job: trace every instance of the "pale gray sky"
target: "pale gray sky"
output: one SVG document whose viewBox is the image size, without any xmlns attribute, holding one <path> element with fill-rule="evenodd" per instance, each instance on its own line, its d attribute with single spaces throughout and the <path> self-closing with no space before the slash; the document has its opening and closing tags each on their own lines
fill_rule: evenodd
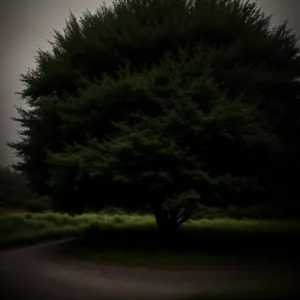
<svg viewBox="0 0 300 300">
<path fill-rule="evenodd" d="M 18 128 L 18 124 L 10 119 L 16 114 L 14 105 L 23 106 L 24 104 L 14 93 L 23 87 L 19 81 L 19 74 L 26 72 L 27 69 L 34 67 L 34 56 L 38 47 L 45 49 L 50 48 L 47 39 L 52 39 L 54 29 L 61 30 L 64 26 L 70 10 L 78 17 L 87 9 L 94 11 L 102 1 L 96 0 L 1 0 L 0 9 L 0 60 L 1 64 L 0 77 L 0 163 L 6 165 L 13 163 L 15 158 L 11 150 L 6 145 L 6 141 L 15 141 L 18 137 L 17 132 Z M 263 10 L 267 13 L 273 15 L 273 23 L 278 24 L 289 18 L 291 27 L 298 33 L 300 32 L 298 17 L 298 13 L 300 6 L 300 0 L 258 0 L 259 4 L 264 6 Z M 107 0 L 105 2 L 110 4 L 113 0 Z"/>
</svg>

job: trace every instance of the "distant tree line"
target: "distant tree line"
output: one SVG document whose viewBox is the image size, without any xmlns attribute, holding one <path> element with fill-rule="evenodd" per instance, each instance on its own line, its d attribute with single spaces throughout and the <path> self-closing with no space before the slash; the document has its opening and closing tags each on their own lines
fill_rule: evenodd
<svg viewBox="0 0 300 300">
<path fill-rule="evenodd" d="M 17 210 L 42 211 L 47 209 L 51 209 L 51 201 L 45 197 L 39 197 L 32 192 L 25 176 L 19 172 L 14 170 L 10 167 L 0 166 L 0 210 Z"/>
<path fill-rule="evenodd" d="M 9 167 L 2 167 L 1 165 L 0 170 L 0 207 L 10 207 L 12 208 L 18 206 L 21 199 L 23 199 L 31 195 L 30 190 L 24 177 L 20 173 L 15 171 Z"/>
</svg>

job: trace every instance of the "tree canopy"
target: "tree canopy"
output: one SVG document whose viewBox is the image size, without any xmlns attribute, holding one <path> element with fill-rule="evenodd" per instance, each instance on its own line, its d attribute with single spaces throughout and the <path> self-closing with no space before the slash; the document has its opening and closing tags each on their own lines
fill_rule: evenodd
<svg viewBox="0 0 300 300">
<path fill-rule="evenodd" d="M 196 203 L 219 206 L 281 200 L 284 196 L 293 199 L 298 195 L 295 173 L 299 166 L 298 152 L 300 147 L 299 90 L 300 60 L 297 39 L 286 24 L 274 28 L 270 27 L 270 17 L 263 14 L 256 3 L 234 0 L 118 0 L 110 7 L 102 5 L 95 14 L 87 12 L 78 20 L 71 14 L 63 33 L 56 32 L 51 52 L 39 50 L 36 59 L 37 67 L 22 76 L 24 88 L 19 94 L 32 108 L 27 111 L 19 109 L 20 116 L 16 120 L 21 123 L 23 139 L 11 145 L 23 159 L 16 167 L 26 174 L 34 190 L 40 194 L 51 194 L 58 209 L 76 213 L 82 213 L 86 205 L 98 210 L 107 204 L 125 207 L 148 207 L 154 211 L 158 224 L 163 227 L 177 227 L 189 218 Z"/>
</svg>

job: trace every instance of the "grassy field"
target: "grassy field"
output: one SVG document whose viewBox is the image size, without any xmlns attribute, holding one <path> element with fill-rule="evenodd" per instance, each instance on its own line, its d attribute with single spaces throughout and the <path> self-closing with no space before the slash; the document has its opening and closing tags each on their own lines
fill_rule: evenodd
<svg viewBox="0 0 300 300">
<path fill-rule="evenodd" d="M 208 268 L 225 269 L 250 268 L 265 265 L 281 264 L 288 263 L 292 260 L 294 264 L 298 263 L 299 246 L 297 245 L 300 235 L 300 224 L 292 222 L 258 221 L 245 220 L 241 221 L 226 219 L 190 221 L 173 235 L 166 235 L 158 231 L 152 217 L 116 216 L 111 219 L 106 216 L 107 221 L 98 225 L 94 224 L 86 230 L 84 238 L 73 242 L 67 251 L 76 257 L 104 263 L 153 267 L 199 269 Z"/>
<path fill-rule="evenodd" d="M 92 221 L 89 216 L 84 216 L 76 218 L 73 218 L 67 215 L 62 215 L 51 213 L 37 213 L 35 214 L 31 213 L 17 212 L 15 213 L 4 213 L 0 214 L 0 246 L 1 248 L 26 244 L 36 243 L 42 241 L 55 239 L 64 237 L 75 236 L 84 230 Z"/>
<path fill-rule="evenodd" d="M 69 254 L 81 259 L 87 259 L 97 262 L 113 264 L 171 268 L 227 268 L 250 267 L 263 264 L 284 263 L 292 259 L 295 263 L 299 260 L 298 255 L 299 247 L 297 243 L 300 236 L 300 223 L 269 221 L 224 219 L 189 221 L 174 235 L 165 235 L 159 231 L 152 216 L 130 215 L 87 214 L 80 216 L 72 217 L 66 214 L 44 213 L 33 214 L 29 213 L 0 214 L 0 247 L 8 247 L 65 237 L 78 236 L 82 237 L 70 244 L 65 249 Z"/>
</svg>

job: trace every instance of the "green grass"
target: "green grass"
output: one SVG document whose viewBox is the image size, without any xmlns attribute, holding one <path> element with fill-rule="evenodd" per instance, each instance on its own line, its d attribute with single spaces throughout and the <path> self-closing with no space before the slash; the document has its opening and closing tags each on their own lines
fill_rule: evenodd
<svg viewBox="0 0 300 300">
<path fill-rule="evenodd" d="M 0 214 L 0 246 L 1 248 L 26 244 L 36 243 L 42 241 L 75 236 L 79 234 L 98 218 L 98 216 L 85 215 L 77 217 L 72 217 L 66 214 L 56 214 L 51 212 L 47 213 L 32 213 L 17 212 L 13 213 L 6 213 Z"/>
<path fill-rule="evenodd" d="M 65 251 L 78 258 L 104 263 L 152 267 L 200 269 L 205 268 L 228 268 L 251 267 L 262 264 L 285 263 L 292 259 L 295 263 L 299 261 L 298 254 L 299 248 L 297 244 L 300 234 L 300 223 L 271 221 L 222 219 L 210 220 L 193 220 L 188 222 L 173 236 L 167 236 L 159 231 L 152 216 L 130 215 L 86 214 L 80 216 L 72 217 L 66 214 L 46 213 L 23 213 L 0 214 L 0 247 L 15 246 L 66 237 L 81 236 L 81 238 L 69 244 Z"/>
<path fill-rule="evenodd" d="M 19 211 L 11 212 L 0 212 L 0 248 L 31 243 L 35 243 L 40 241 L 49 240 L 66 237 L 78 236 L 88 228 L 93 225 L 100 226 L 104 228 L 118 227 L 124 224 L 146 225 L 150 224 L 154 226 L 154 219 L 149 216 L 110 215 L 102 213 L 86 214 L 79 216 L 72 217 L 67 214 L 62 214 L 50 212 L 40 213 L 32 213 Z"/>
<path fill-rule="evenodd" d="M 133 266 L 198 269 L 209 268 L 230 268 L 234 269 L 241 268 L 250 268 L 265 265 L 282 264 L 289 263 L 292 259 L 294 264 L 298 262 L 298 253 L 299 249 L 297 242 L 300 235 L 300 223 L 290 222 L 262 221 L 244 220 L 240 221 L 227 219 L 190 221 L 186 224 L 173 236 L 165 235 L 159 231 L 155 225 L 153 218 L 149 217 L 129 216 L 119 216 L 115 217 L 105 216 L 105 222 L 93 223 L 85 232 L 84 238 L 73 242 L 67 250 L 70 254 L 82 259 L 88 259 L 95 262 Z"/>
</svg>

